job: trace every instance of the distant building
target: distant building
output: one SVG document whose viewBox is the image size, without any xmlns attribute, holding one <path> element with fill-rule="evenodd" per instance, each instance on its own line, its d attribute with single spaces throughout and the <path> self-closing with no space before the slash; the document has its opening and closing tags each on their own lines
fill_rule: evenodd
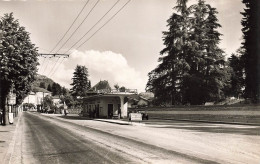
<svg viewBox="0 0 260 164">
<path fill-rule="evenodd" d="M 24 99 L 22 104 L 26 104 L 26 103 L 35 105 L 36 108 L 37 106 L 37 110 L 41 110 L 42 107 L 41 107 L 43 100 L 43 98 L 47 96 L 47 95 L 51 96 L 51 92 L 45 89 L 37 87 L 35 87 L 31 93 L 30 91 L 30 94 Z"/>
<path fill-rule="evenodd" d="M 106 81 L 101 81 L 91 88 L 86 97 L 83 98 L 83 116 L 87 116 L 101 118 L 111 118 L 115 117 L 126 118 L 128 115 L 128 98 L 126 97 L 129 97 L 133 95 L 137 95 L 137 90 L 135 89 L 127 89 L 123 92 L 120 91 L 115 89 L 111 89 L 110 85 L 109 85 L 108 81 L 104 80 Z"/>
</svg>

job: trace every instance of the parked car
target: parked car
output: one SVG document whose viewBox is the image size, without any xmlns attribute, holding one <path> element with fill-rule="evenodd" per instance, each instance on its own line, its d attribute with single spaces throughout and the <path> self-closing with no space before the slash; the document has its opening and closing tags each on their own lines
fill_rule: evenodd
<svg viewBox="0 0 260 164">
<path fill-rule="evenodd" d="M 146 120 L 144 119 L 148 120 L 149 118 L 148 113 L 147 115 L 146 111 L 139 111 L 137 112 L 142 114 L 142 120 Z"/>
</svg>

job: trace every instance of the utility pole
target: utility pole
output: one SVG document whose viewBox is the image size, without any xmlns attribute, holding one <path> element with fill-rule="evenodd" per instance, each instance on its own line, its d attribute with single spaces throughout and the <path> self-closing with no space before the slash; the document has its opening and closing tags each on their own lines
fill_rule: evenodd
<svg viewBox="0 0 260 164">
<path fill-rule="evenodd" d="M 40 53 L 39 55 L 45 58 L 47 57 L 52 58 L 52 57 L 56 57 L 61 58 L 59 57 L 68 58 L 69 56 L 69 54 L 58 54 L 54 53 L 54 54 L 49 53 L 49 54 Z M 50 72 L 52 72 L 52 71 L 55 67 L 57 62 L 59 59 L 58 59 L 55 64 L 52 68 Z M 48 65 L 48 60 L 47 63 L 44 69 L 43 73 L 44 73 Z"/>
</svg>

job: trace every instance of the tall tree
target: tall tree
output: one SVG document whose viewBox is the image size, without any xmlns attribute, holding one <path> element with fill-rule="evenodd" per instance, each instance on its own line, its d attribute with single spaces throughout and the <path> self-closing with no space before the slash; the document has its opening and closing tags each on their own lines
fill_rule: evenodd
<svg viewBox="0 0 260 164">
<path fill-rule="evenodd" d="M 75 69 L 75 71 L 72 79 L 73 81 L 71 91 L 71 93 L 74 98 L 78 96 L 85 96 L 86 92 L 90 89 L 90 80 L 88 78 L 89 74 L 88 73 L 88 69 L 84 66 L 77 65 Z"/>
<path fill-rule="evenodd" d="M 6 116 L 6 99 L 8 94 L 13 86 L 13 90 L 16 94 L 17 98 L 17 104 L 20 104 L 22 101 L 28 94 L 31 90 L 31 83 L 35 80 L 36 76 L 38 61 L 38 54 L 35 45 L 31 43 L 30 37 L 28 32 L 26 31 L 24 27 L 20 26 L 19 22 L 14 18 L 12 13 L 10 14 L 6 14 L 1 18 L 0 23 L 0 66 L 1 64 L 0 71 L 0 107 L 3 112 Z M 4 125 L 6 122 L 5 115 L 4 117 Z"/>
<path fill-rule="evenodd" d="M 241 23 L 243 27 L 242 30 L 243 34 L 243 38 L 244 40 L 242 44 L 245 51 L 244 56 L 243 54 L 242 59 L 244 62 L 246 79 L 245 77 L 245 97 L 253 99 L 256 102 L 260 100 L 260 18 L 260 1 L 258 0 L 242 0 L 246 7 L 242 13 L 243 17 Z"/>
<path fill-rule="evenodd" d="M 159 53 L 163 56 L 159 58 L 160 65 L 148 74 L 149 78 L 146 89 L 155 93 L 155 99 L 159 102 L 164 102 L 174 104 L 182 103 L 201 104 L 207 101 L 219 99 L 222 92 L 226 74 L 225 64 L 223 52 L 218 46 L 220 40 L 219 36 L 221 35 L 216 29 L 220 27 L 216 16 L 217 12 L 215 8 L 211 8 L 211 6 L 206 4 L 204 0 L 198 0 L 198 3 L 188 7 L 186 4 L 188 0 L 178 0 L 175 9 L 180 13 L 173 13 L 168 22 L 169 31 L 163 33 L 163 40 L 166 47 Z"/>
<path fill-rule="evenodd" d="M 220 49 L 218 45 L 220 41 L 221 34 L 216 30 L 221 26 L 218 22 L 217 15 L 216 17 L 217 12 L 216 8 L 212 8 L 210 5 L 206 4 L 204 0 L 198 0 L 198 3 L 192 6 L 193 19 L 191 33 L 191 40 L 195 43 L 193 47 L 190 51 L 191 57 L 190 55 L 188 60 L 190 59 L 189 63 L 191 67 L 190 72 L 189 70 L 190 77 L 187 84 L 188 85 L 186 93 L 188 93 L 188 101 L 192 104 L 202 104 L 208 101 L 216 101 L 224 97 L 223 92 L 225 84 L 229 77 L 225 64 L 224 51 Z"/>
</svg>

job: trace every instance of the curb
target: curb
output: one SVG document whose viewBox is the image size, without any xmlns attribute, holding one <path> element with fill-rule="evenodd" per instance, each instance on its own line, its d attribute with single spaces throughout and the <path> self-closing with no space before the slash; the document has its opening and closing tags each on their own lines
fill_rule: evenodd
<svg viewBox="0 0 260 164">
<path fill-rule="evenodd" d="M 121 122 L 117 121 L 108 120 L 100 119 L 92 119 L 95 121 L 105 122 L 114 124 L 125 125 L 130 125 L 141 126 L 145 126 L 145 124 L 143 123 L 132 122 L 120 121 Z"/>
</svg>

